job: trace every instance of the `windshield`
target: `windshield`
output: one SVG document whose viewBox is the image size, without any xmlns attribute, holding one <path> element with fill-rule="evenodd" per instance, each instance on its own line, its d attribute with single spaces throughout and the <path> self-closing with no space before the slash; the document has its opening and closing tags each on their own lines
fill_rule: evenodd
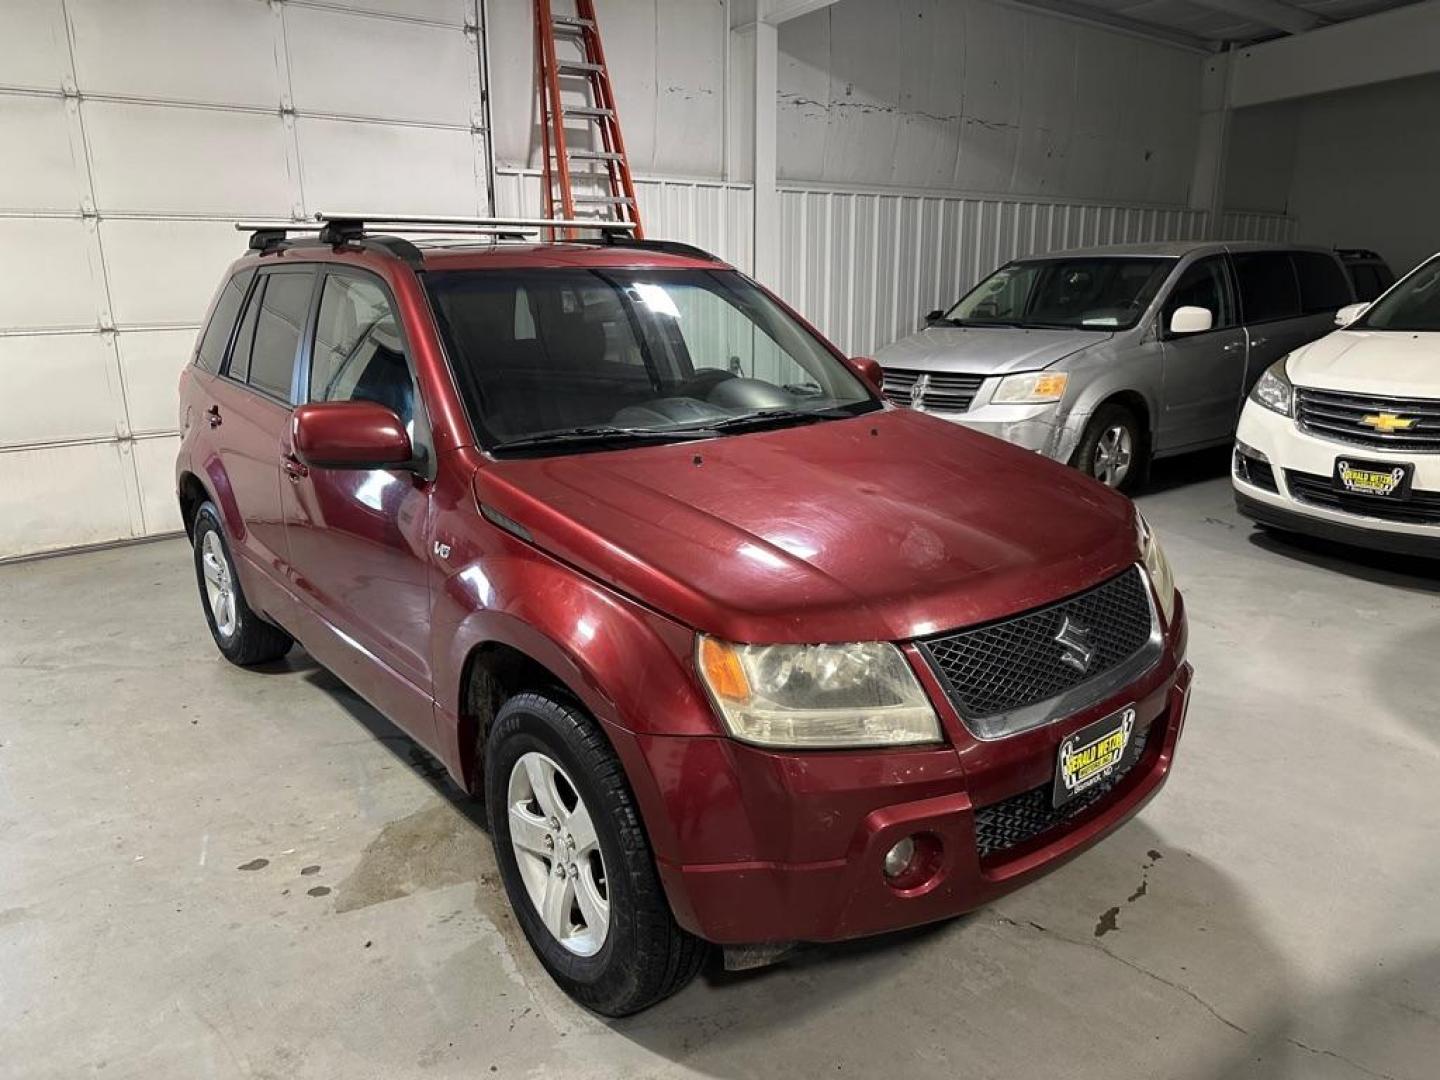
<svg viewBox="0 0 1440 1080">
<path fill-rule="evenodd" d="M 1349 327 L 1376 330 L 1405 331 L 1440 331 L 1440 257 L 1436 257 L 1419 267 L 1373 305 L 1358 322 Z"/>
<path fill-rule="evenodd" d="M 957 326 L 1002 326 L 1096 330 L 1103 331 L 1134 327 L 1170 270 L 1174 260 L 1155 258 L 1089 257 L 1081 258 L 1017 261 L 1001 267 L 972 290 L 945 314 L 945 321 Z"/>
<path fill-rule="evenodd" d="M 848 367 L 763 292 L 732 271 L 624 269 L 439 271 L 425 276 L 464 398 L 483 442 L 492 450 L 554 444 L 577 450 L 583 440 L 605 443 L 687 438 L 767 424 L 812 422 L 881 408 L 877 399 Z"/>
</svg>

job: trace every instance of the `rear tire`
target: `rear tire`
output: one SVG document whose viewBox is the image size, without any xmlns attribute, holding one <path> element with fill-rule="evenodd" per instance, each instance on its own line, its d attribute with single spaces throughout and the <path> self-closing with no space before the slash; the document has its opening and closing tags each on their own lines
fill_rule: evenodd
<svg viewBox="0 0 1440 1080">
<path fill-rule="evenodd" d="M 680 990 L 698 971 L 709 947 L 675 923 L 656 870 L 652 851 L 620 763 L 594 721 L 576 706 L 530 692 L 507 700 L 494 721 L 485 748 L 485 797 L 499 870 L 518 923 L 550 976 L 576 1001 L 603 1016 L 618 1017 L 638 1012 Z"/>
<path fill-rule="evenodd" d="M 253 611 L 245 600 L 217 511 L 212 503 L 206 501 L 197 509 L 193 531 L 194 561 L 202 605 L 213 638 L 222 655 L 238 666 L 249 666 L 277 660 L 287 654 L 293 645 L 293 639 L 284 631 L 263 619 Z"/>
<path fill-rule="evenodd" d="M 1129 494 L 1137 490 L 1148 475 L 1150 462 L 1149 447 L 1139 421 L 1130 409 L 1117 403 L 1107 403 L 1098 409 L 1085 429 L 1071 459 L 1072 465 L 1108 487 Z"/>
</svg>

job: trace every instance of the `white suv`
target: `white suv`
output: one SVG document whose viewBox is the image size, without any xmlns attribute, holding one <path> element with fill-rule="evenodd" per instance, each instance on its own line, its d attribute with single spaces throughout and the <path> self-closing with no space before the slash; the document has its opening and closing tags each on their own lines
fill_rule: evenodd
<svg viewBox="0 0 1440 1080">
<path fill-rule="evenodd" d="M 1372 304 L 1343 308 L 1335 319 L 1342 329 L 1288 354 L 1264 373 L 1251 392 L 1242 413 L 1233 460 L 1233 480 L 1238 510 L 1258 523 L 1383 550 L 1440 557 L 1440 258 L 1439 254 L 1416 268 Z"/>
</svg>

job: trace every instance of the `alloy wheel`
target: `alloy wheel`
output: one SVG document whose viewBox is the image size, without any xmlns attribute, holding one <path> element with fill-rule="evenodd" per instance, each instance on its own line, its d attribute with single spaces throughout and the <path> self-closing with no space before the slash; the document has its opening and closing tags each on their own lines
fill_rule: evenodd
<svg viewBox="0 0 1440 1080">
<path fill-rule="evenodd" d="M 594 823 L 575 785 L 554 759 L 534 751 L 522 754 L 511 769 L 507 792 L 507 814 L 511 845 L 526 892 L 547 931 L 566 949 L 577 956 L 592 956 L 600 950 L 608 934 L 610 915 L 607 878 Z"/>
<path fill-rule="evenodd" d="M 1128 427 L 1122 424 L 1113 424 L 1103 432 L 1096 446 L 1093 465 L 1093 475 L 1108 487 L 1117 488 L 1123 484 L 1130 471 L 1133 459 L 1134 439 Z"/>
<path fill-rule="evenodd" d="M 228 639 L 234 634 L 238 624 L 238 615 L 233 577 L 218 533 L 212 530 L 206 533 L 202 544 L 201 559 L 207 602 L 217 630 L 221 637 Z"/>
</svg>

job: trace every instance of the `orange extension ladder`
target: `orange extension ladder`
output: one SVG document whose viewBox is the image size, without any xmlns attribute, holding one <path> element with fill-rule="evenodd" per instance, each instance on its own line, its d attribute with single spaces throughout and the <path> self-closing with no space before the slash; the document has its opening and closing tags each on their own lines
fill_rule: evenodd
<svg viewBox="0 0 1440 1080">
<path fill-rule="evenodd" d="M 637 199 L 624 145 L 614 94 L 604 57 L 593 0 L 575 0 L 575 14 L 554 14 L 550 0 L 534 0 L 536 44 L 543 151 L 544 217 L 575 220 L 579 215 L 634 224 L 632 236 L 643 239 Z M 561 78 L 581 80 L 587 96 L 582 103 L 563 104 Z M 572 119 L 593 125 L 588 139 L 573 131 L 567 138 L 566 123 Z M 562 40 L 578 47 L 579 58 L 558 58 L 558 46 Z M 569 141 L 580 136 L 588 145 L 572 148 Z M 566 238 L 575 238 L 576 229 L 566 228 Z M 598 168 L 575 169 L 577 163 Z"/>
</svg>

